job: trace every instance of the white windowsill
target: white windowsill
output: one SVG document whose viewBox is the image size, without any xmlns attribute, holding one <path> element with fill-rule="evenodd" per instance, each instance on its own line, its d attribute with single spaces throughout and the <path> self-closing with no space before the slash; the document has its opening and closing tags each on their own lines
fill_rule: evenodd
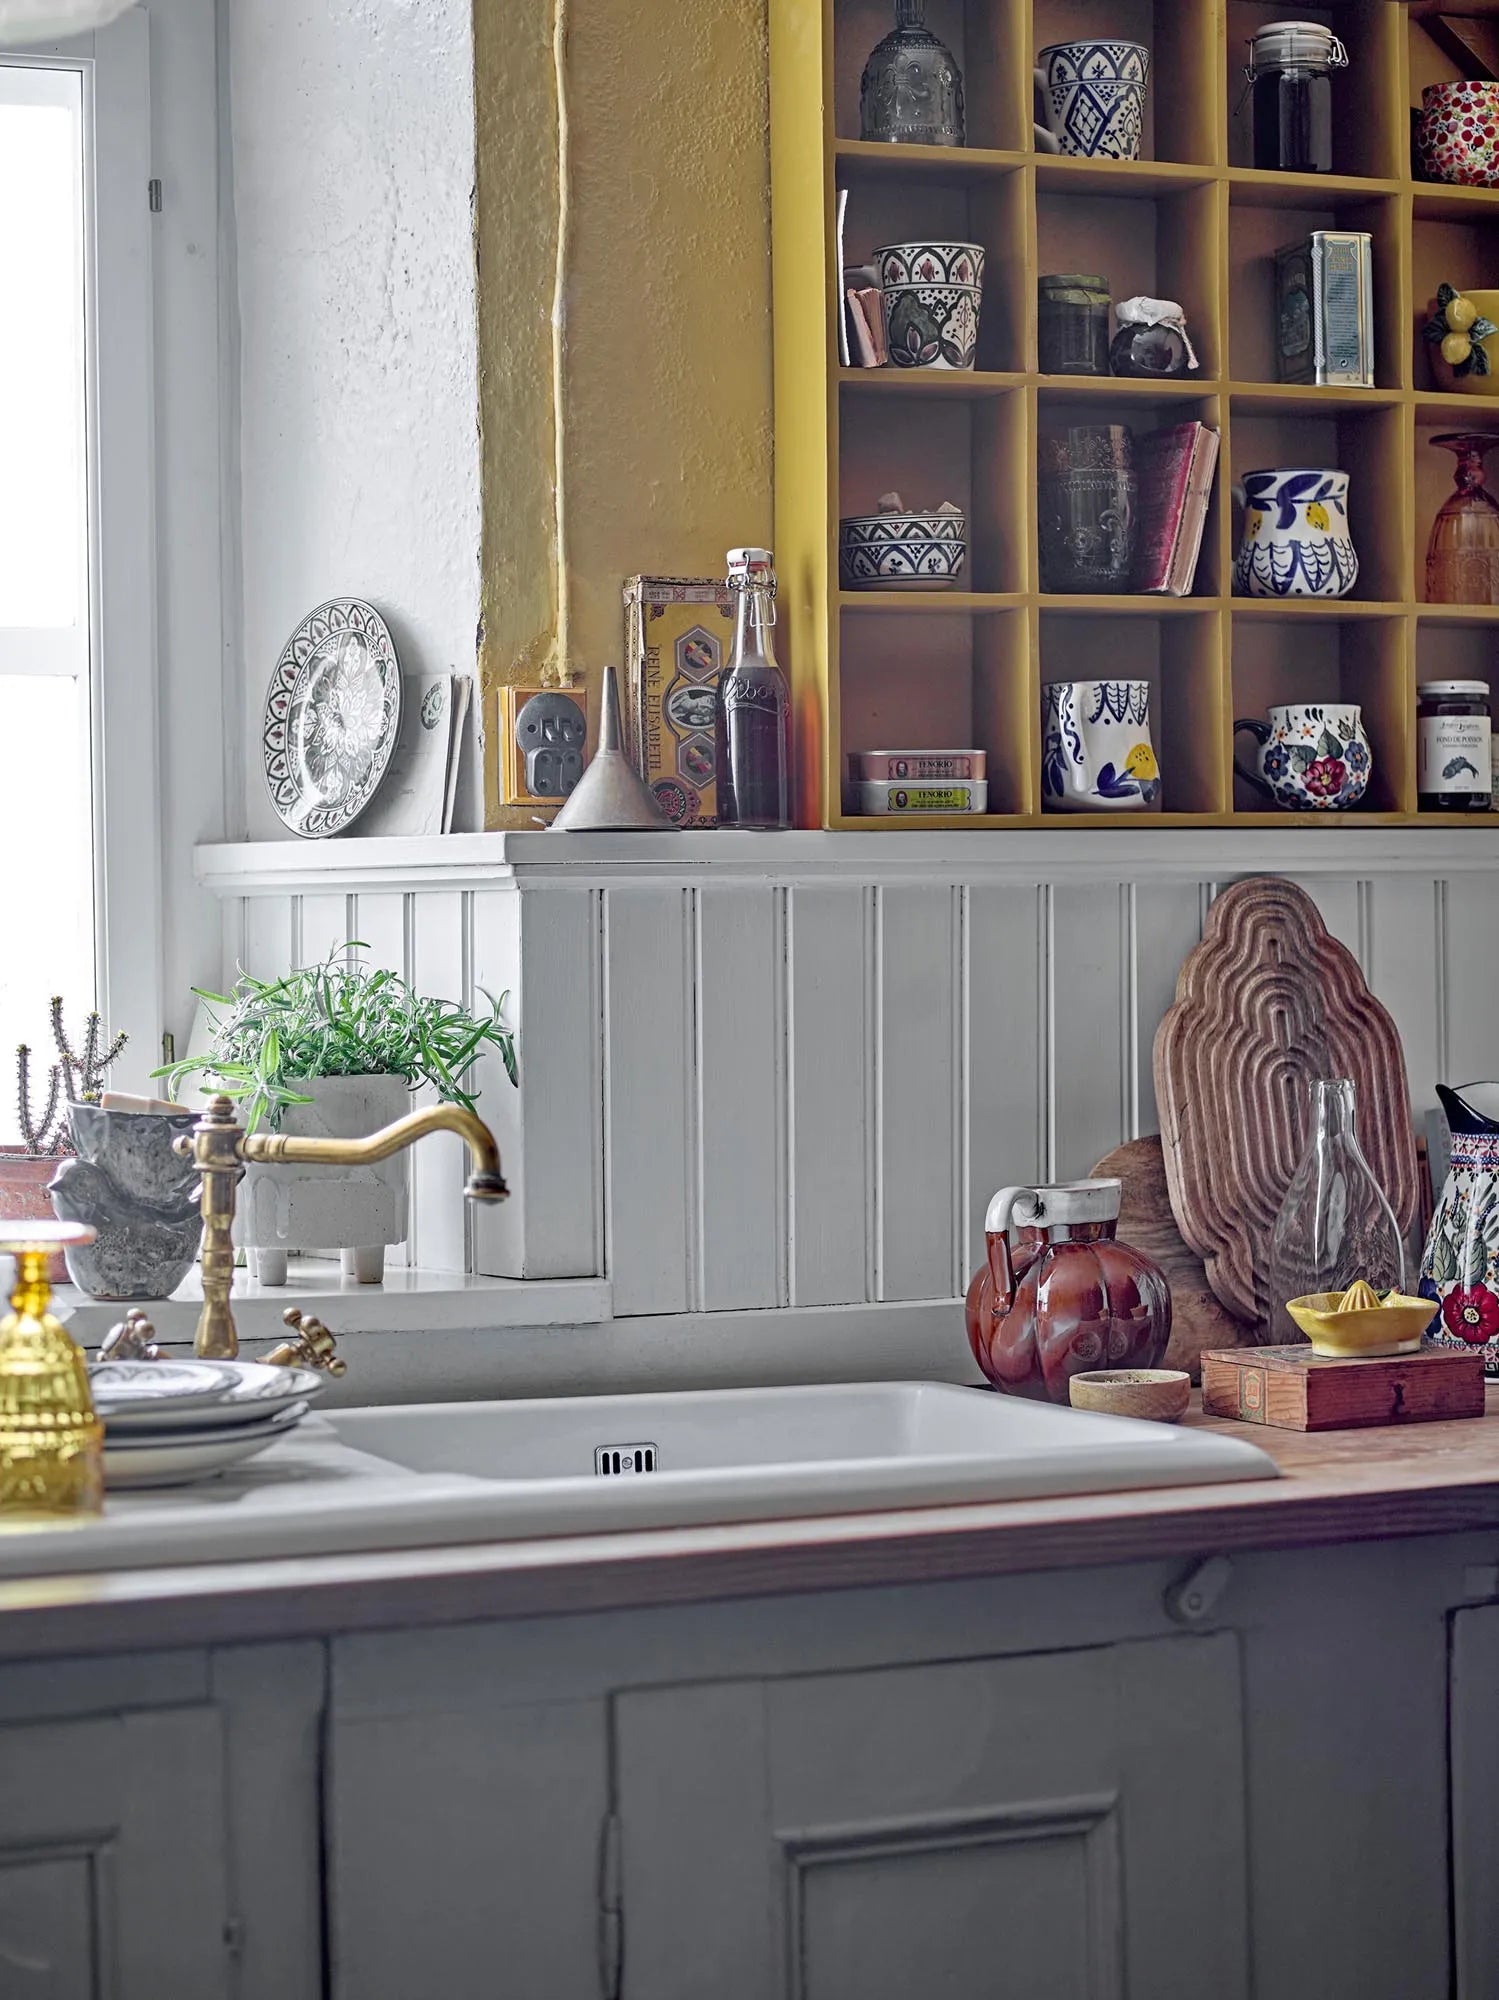
<svg viewBox="0 0 1499 2000">
<path fill-rule="evenodd" d="M 601 1325 L 612 1317 L 612 1287 L 606 1278 L 521 1280 L 389 1267 L 380 1286 L 344 1282 L 337 1259 L 292 1259 L 284 1287 L 264 1287 L 242 1268 L 235 1273 L 232 1303 L 239 1335 L 246 1344 L 277 1341 L 288 1336 L 280 1315 L 291 1306 L 323 1318 L 340 1340 L 363 1335 L 413 1332 L 472 1333 Z M 125 1304 L 93 1301 L 69 1285 L 54 1294 L 54 1308 L 77 1340 L 92 1352 L 128 1309 Z M 141 1305 L 164 1345 L 191 1348 L 202 1295 L 197 1267 L 170 1300 Z"/>
</svg>

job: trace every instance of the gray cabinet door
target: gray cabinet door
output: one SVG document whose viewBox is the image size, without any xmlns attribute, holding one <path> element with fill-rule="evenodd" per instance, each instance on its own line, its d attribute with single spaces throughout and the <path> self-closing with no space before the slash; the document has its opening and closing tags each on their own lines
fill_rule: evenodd
<svg viewBox="0 0 1499 2000">
<path fill-rule="evenodd" d="M 1239 1657 L 1231 1634 L 1064 1653 L 629 1692 L 616 1701 L 615 1767 L 623 1995 L 637 2000 L 913 2000 L 1242 2000 L 1248 1991 Z"/>
<path fill-rule="evenodd" d="M 1454 1940 L 1457 2000 L 1499 2000 L 1499 1732 L 1495 1725 L 1496 1700 L 1499 1696 L 1499 1605 L 1459 1611 L 1454 1617 L 1450 1663 L 1450 1731 Z"/>
<path fill-rule="evenodd" d="M 0 1727 L 0 1993 L 8 2000 L 214 2000 L 229 1994 L 223 1741 L 219 1714 L 212 1706 L 197 1706 Z"/>
</svg>

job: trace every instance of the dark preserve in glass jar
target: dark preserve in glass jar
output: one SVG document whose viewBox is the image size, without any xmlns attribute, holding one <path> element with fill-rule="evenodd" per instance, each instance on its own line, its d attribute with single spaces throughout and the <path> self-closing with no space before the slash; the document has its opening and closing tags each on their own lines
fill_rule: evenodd
<svg viewBox="0 0 1499 2000">
<path fill-rule="evenodd" d="M 1110 300 L 1108 278 L 1091 274 L 1050 274 L 1038 279 L 1038 334 L 1040 371 L 1045 374 L 1072 375 L 1108 375 Z"/>
<path fill-rule="evenodd" d="M 1486 681 L 1448 680 L 1420 683 L 1418 690 L 1418 806 L 1421 811 L 1460 812 L 1490 811 L 1492 802 L 1490 691 Z"/>
<path fill-rule="evenodd" d="M 1267 24 L 1252 37 L 1246 74 L 1252 99 L 1253 165 L 1259 169 L 1289 172 L 1327 173 L 1332 171 L 1332 91 L 1330 71 L 1348 66 L 1347 50 L 1329 28 L 1310 21 L 1281 21 Z"/>
<path fill-rule="evenodd" d="M 788 686 L 775 658 L 773 633 L 775 579 L 769 550 L 751 548 L 728 551 L 728 584 L 736 596 L 736 625 L 731 658 L 720 677 L 717 701 L 717 801 L 720 826 L 778 829 L 790 826 L 790 702 Z"/>
</svg>

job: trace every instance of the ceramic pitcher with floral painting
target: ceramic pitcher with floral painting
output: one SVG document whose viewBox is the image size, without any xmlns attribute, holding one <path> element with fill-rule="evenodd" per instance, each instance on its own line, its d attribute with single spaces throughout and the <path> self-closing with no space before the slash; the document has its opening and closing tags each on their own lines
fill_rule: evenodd
<svg viewBox="0 0 1499 2000">
<path fill-rule="evenodd" d="M 965 1304 L 969 1343 L 981 1369 L 996 1388 L 1025 1397 L 1068 1404 L 1072 1375 L 1100 1368 L 1155 1367 L 1165 1352 L 1172 1324 L 1169 1282 L 1151 1259 L 1115 1239 L 1123 1189 L 1119 1178 L 1100 1178 L 1065 1185 L 1004 1187 L 993 1196 L 986 1215 L 986 1260 L 971 1281 Z"/>
<path fill-rule="evenodd" d="M 1499 1082 L 1476 1082 L 1456 1088 L 1436 1086 L 1452 1134 L 1449 1171 L 1435 1210 L 1422 1259 L 1420 1291 L 1441 1306 L 1425 1338 L 1430 1345 L 1483 1350 L 1486 1374 L 1499 1376 Z"/>
</svg>

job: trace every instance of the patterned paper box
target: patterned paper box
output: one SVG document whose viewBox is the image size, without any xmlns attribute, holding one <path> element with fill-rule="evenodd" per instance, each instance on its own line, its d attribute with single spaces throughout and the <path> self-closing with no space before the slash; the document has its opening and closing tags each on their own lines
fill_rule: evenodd
<svg viewBox="0 0 1499 2000">
<path fill-rule="evenodd" d="M 728 591 L 721 579 L 635 576 L 625 583 L 625 710 L 632 759 L 669 821 L 684 827 L 716 826 L 715 715 L 718 680 L 732 641 L 733 615 Z"/>
</svg>

